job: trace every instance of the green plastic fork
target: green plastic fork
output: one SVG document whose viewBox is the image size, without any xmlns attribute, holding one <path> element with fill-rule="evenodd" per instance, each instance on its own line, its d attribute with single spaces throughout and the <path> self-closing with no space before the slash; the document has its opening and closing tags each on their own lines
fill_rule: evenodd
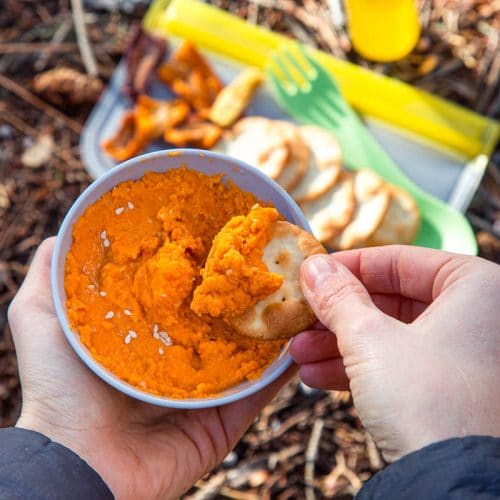
<svg viewBox="0 0 500 500">
<path fill-rule="evenodd" d="M 402 188 L 412 195 L 418 204 L 422 219 L 421 227 L 414 244 L 464 254 L 477 255 L 477 245 L 472 229 L 463 215 L 448 205 L 424 191 L 407 177 L 373 137 L 357 115 L 344 99 L 337 84 L 327 71 L 299 45 L 294 43 L 278 50 L 271 57 L 271 61 L 267 68 L 267 75 L 276 98 L 281 107 L 298 122 L 317 125 L 331 131 L 339 141 L 342 147 L 345 166 L 352 169 L 368 168 L 376 172 L 388 182 Z"/>
</svg>

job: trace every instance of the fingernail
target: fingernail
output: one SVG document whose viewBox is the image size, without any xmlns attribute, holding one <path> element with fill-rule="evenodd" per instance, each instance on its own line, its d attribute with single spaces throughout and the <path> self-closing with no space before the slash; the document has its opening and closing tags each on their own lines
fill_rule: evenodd
<svg viewBox="0 0 500 500">
<path fill-rule="evenodd" d="M 306 286 L 310 289 L 316 289 L 321 287 L 330 277 L 332 272 L 335 272 L 336 266 L 333 260 L 325 255 L 319 255 L 309 258 L 304 264 L 303 275 Z"/>
</svg>

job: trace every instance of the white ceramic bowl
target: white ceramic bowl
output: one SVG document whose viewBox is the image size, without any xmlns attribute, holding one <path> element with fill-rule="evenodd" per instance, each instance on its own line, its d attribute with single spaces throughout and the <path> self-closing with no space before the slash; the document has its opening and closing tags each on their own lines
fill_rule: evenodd
<svg viewBox="0 0 500 500">
<path fill-rule="evenodd" d="M 56 313 L 60 323 L 69 342 L 80 358 L 93 372 L 110 385 L 129 396 L 148 403 L 171 408 L 196 409 L 228 404 L 243 398 L 260 390 L 278 378 L 292 364 L 288 344 L 283 350 L 280 355 L 262 374 L 257 380 L 242 383 L 212 397 L 205 398 L 173 399 L 154 395 L 143 391 L 120 379 L 96 361 L 80 340 L 78 333 L 73 331 L 68 322 L 64 284 L 64 275 L 66 255 L 72 243 L 72 235 L 73 225 L 89 206 L 114 187 L 125 181 L 140 179 L 147 171 L 164 172 L 184 165 L 191 169 L 203 172 L 209 175 L 223 173 L 244 191 L 252 192 L 261 200 L 270 201 L 287 220 L 309 231 L 308 222 L 292 198 L 276 183 L 256 169 L 240 161 L 218 153 L 191 149 L 179 149 L 149 153 L 129 160 L 117 166 L 91 184 L 77 199 L 67 214 L 59 230 L 53 256 L 51 272 L 51 281 Z"/>
</svg>

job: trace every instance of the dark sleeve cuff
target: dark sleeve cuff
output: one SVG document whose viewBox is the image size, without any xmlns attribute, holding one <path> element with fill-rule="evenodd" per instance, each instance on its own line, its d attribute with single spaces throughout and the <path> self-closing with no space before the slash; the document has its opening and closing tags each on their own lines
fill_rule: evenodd
<svg viewBox="0 0 500 500">
<path fill-rule="evenodd" d="M 464 438 L 455 438 L 432 444 L 418 451 L 409 454 L 394 463 L 368 481 L 357 496 L 358 500 L 397 498 L 434 500 L 441 499 L 463 499 L 470 498 L 486 500 L 500 497 L 500 439 L 482 436 L 472 436 Z"/>
<path fill-rule="evenodd" d="M 0 499 L 41 499 L 46 500 L 69 499 L 113 499 L 112 493 L 102 479 L 88 464 L 69 449 L 52 441 L 40 433 L 19 428 L 0 429 Z"/>
</svg>

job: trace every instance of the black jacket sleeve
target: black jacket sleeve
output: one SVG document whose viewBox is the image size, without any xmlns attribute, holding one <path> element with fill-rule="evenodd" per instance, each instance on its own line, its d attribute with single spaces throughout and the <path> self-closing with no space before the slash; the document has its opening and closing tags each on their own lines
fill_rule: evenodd
<svg viewBox="0 0 500 500">
<path fill-rule="evenodd" d="M 18 428 L 0 429 L 0 499 L 18 499 L 47 500 L 70 499 L 80 500 L 97 499 L 113 499 L 112 493 L 100 477 L 88 464 L 67 448 L 52 441 L 43 435 L 36 432 Z"/>
<path fill-rule="evenodd" d="M 471 437 L 450 439 L 430 445 L 418 451 L 409 454 L 389 466 L 383 471 L 375 475 L 362 489 L 357 496 L 357 500 L 400 499 L 423 499 L 430 500 L 469 499 L 486 500 L 500 498 L 500 439 L 491 437 L 471 436 Z"/>
</svg>

